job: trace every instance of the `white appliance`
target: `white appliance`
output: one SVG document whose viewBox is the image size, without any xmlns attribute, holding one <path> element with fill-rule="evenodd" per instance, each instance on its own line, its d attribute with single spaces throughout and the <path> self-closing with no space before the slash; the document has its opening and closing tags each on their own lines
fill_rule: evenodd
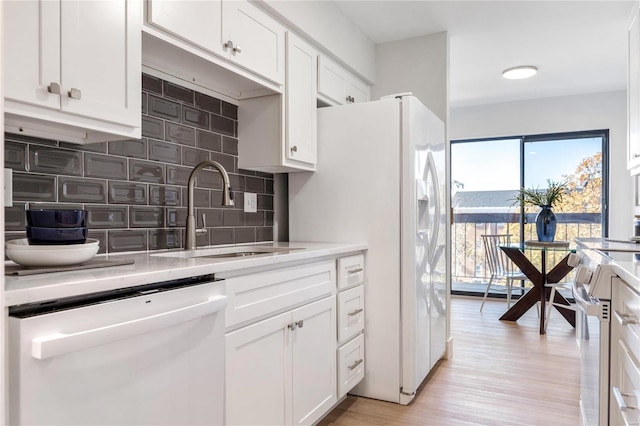
<svg viewBox="0 0 640 426">
<path fill-rule="evenodd" d="M 628 255 L 628 253 L 611 252 L 606 256 L 596 251 L 583 249 L 579 252 L 580 256 L 580 263 L 577 267 L 572 287 L 574 298 L 576 302 L 576 336 L 580 352 L 580 368 L 581 376 L 580 401 L 581 417 L 585 426 L 609 425 L 610 353 L 611 325 L 610 321 L 612 301 L 612 286 L 613 278 L 617 276 L 611 264 L 611 256 Z"/>
<path fill-rule="evenodd" d="M 168 425 L 222 424 L 224 420 L 224 311 L 226 301 L 224 281 L 213 281 L 211 276 L 154 284 L 101 294 L 19 306 L 10 309 L 9 328 L 9 420 L 12 425 Z"/>
<path fill-rule="evenodd" d="M 318 163 L 316 173 L 289 173 L 289 206 L 290 240 L 298 241 L 366 242 L 368 246 L 367 258 L 367 280 L 365 286 L 365 379 L 350 393 L 403 404 L 409 404 L 420 385 L 436 362 L 445 353 L 447 302 L 447 282 L 445 192 L 445 125 L 414 96 L 393 96 L 377 101 L 318 109 Z"/>
</svg>

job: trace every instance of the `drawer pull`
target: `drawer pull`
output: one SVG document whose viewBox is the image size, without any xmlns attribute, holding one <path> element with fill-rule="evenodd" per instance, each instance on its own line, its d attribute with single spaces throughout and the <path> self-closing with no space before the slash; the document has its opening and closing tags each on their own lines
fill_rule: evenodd
<svg viewBox="0 0 640 426">
<path fill-rule="evenodd" d="M 363 271 L 363 268 L 358 268 L 356 269 L 349 270 L 346 272 L 350 275 L 358 273 Z"/>
<path fill-rule="evenodd" d="M 626 404 L 624 397 L 630 397 L 634 395 L 624 394 L 622 394 L 619 389 L 618 387 L 613 387 L 612 390 L 617 403 L 621 411 L 626 412 L 624 411 L 631 410 L 636 410 L 636 407 L 628 406 Z"/>
<path fill-rule="evenodd" d="M 347 315 L 350 316 L 354 316 L 362 312 L 363 312 L 364 309 L 362 308 L 358 308 L 360 309 L 357 309 L 353 311 L 348 313 Z"/>
<path fill-rule="evenodd" d="M 55 82 L 51 82 L 49 86 L 47 86 L 47 89 L 49 93 L 56 94 L 61 94 L 61 88 L 60 84 Z"/>
<path fill-rule="evenodd" d="M 614 310 L 614 315 L 619 323 L 623 326 L 625 326 L 631 324 L 637 324 L 638 322 L 637 318 L 634 315 L 621 313 L 617 310 Z"/>
<path fill-rule="evenodd" d="M 355 369 L 355 368 L 363 362 L 363 359 L 361 358 L 353 363 L 352 365 L 348 366 L 348 369 L 351 370 Z"/>
<path fill-rule="evenodd" d="M 297 327 L 298 327 L 297 322 L 293 322 L 293 323 L 288 324 L 288 328 L 292 330 L 293 331 L 295 331 Z"/>
<path fill-rule="evenodd" d="M 303 328 L 303 320 L 300 320 L 296 322 L 296 323 L 299 328 Z"/>
</svg>

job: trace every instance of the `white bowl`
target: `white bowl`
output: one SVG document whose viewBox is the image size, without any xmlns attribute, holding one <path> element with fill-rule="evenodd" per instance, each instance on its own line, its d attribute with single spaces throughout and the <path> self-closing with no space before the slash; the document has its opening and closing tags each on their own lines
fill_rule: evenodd
<svg viewBox="0 0 640 426">
<path fill-rule="evenodd" d="M 73 265 L 88 261 L 95 256 L 99 249 L 99 241 L 94 239 L 87 239 L 84 244 L 59 245 L 29 245 L 27 238 L 23 239 L 10 240 L 6 242 L 6 253 L 7 257 L 16 263 L 25 266 L 35 267 L 52 266 L 66 266 Z"/>
</svg>

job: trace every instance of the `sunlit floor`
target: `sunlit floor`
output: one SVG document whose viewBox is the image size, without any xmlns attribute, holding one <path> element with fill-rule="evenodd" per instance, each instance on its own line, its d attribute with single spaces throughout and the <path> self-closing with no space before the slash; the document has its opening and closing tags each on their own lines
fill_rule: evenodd
<svg viewBox="0 0 640 426">
<path fill-rule="evenodd" d="M 451 304 L 451 334 L 453 338 L 453 354 L 450 360 L 441 360 L 422 386 L 413 402 L 405 406 L 364 398 L 349 396 L 319 424 L 326 425 L 573 425 L 579 425 L 579 357 L 574 330 L 557 312 L 553 313 L 546 335 L 539 335 L 539 319 L 534 308 L 515 323 L 498 320 L 506 308 L 505 300 L 488 300 L 481 314 L 479 310 L 480 298 L 453 298 Z"/>
</svg>

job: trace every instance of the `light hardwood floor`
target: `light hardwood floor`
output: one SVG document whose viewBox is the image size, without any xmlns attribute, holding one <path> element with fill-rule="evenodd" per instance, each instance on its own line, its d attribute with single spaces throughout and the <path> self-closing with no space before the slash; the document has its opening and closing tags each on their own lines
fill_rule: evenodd
<svg viewBox="0 0 640 426">
<path fill-rule="evenodd" d="M 538 316 L 533 308 L 515 323 L 497 320 L 506 309 L 505 301 L 488 301 L 480 314 L 480 299 L 453 298 L 451 302 L 453 354 L 450 360 L 441 360 L 420 388 L 417 396 L 410 405 L 404 406 L 371 399 L 349 396 L 320 423 L 324 426 L 333 425 L 552 425 L 576 425 L 580 424 L 579 407 L 579 356 L 574 329 L 556 313 L 553 312 L 546 336 L 538 335 Z"/>
</svg>

